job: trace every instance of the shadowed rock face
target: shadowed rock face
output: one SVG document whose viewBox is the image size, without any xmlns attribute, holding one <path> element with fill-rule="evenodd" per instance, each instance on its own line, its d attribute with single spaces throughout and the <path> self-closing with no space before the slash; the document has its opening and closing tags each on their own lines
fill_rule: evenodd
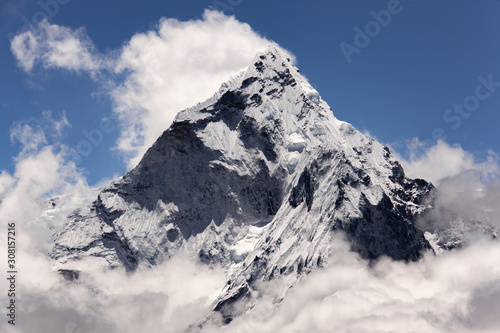
<svg viewBox="0 0 500 333">
<path fill-rule="evenodd" d="M 331 236 L 336 232 L 343 232 L 350 243 L 353 250 L 359 253 L 364 259 L 372 260 L 384 255 L 396 260 L 415 261 L 421 258 L 422 251 L 431 249 L 421 230 L 415 227 L 414 220 L 432 200 L 434 188 L 431 184 L 421 180 L 414 181 L 407 179 L 396 161 L 390 160 L 388 179 L 392 177 L 395 169 L 399 174 L 398 183 L 393 184 L 392 190 L 378 192 L 373 175 L 369 169 L 359 169 L 350 162 L 347 157 L 337 152 L 329 152 L 316 159 L 298 175 L 288 194 L 288 200 L 283 204 L 265 235 L 256 246 L 256 250 L 249 255 L 218 300 L 215 307 L 222 315 L 225 322 L 229 322 L 257 301 L 251 292 L 258 289 L 257 281 L 268 281 L 282 278 L 286 282 L 293 275 L 293 283 L 313 270 L 322 267 L 327 260 Z M 283 297 L 291 284 L 285 283 L 282 288 Z M 380 195 L 374 199 L 373 192 Z"/>
<path fill-rule="evenodd" d="M 57 265 L 70 279 L 78 278 L 67 272 L 79 270 L 80 259 L 92 258 L 104 267 L 124 266 L 131 271 L 158 264 L 182 250 L 205 264 L 219 264 L 232 269 L 228 284 L 214 304 L 214 310 L 220 312 L 227 323 L 257 301 L 252 295 L 256 282 L 283 279 L 282 295 L 304 275 L 324 265 L 327 259 L 333 234 L 342 231 L 356 251 L 369 260 L 385 255 L 398 260 L 416 260 L 429 245 L 413 222 L 431 203 L 433 186 L 422 180 L 407 179 L 401 166 L 391 155 L 389 149 L 357 131 L 349 124 L 336 119 L 328 106 L 300 74 L 287 57 L 273 46 L 258 55 L 246 71 L 228 82 L 210 100 L 179 113 L 174 123 L 158 139 L 135 168 L 105 188 L 91 205 L 83 207 L 68 217 L 64 228 L 56 234 L 51 256 L 57 261 Z M 250 231 L 259 233 L 252 249 L 242 250 L 240 243 Z"/>
<path fill-rule="evenodd" d="M 290 204 L 293 208 L 297 208 L 301 203 L 305 201 L 309 212 L 310 211 L 313 201 L 314 188 L 311 174 L 307 168 L 302 173 L 299 178 L 298 183 L 292 190 L 289 199 Z"/>
<path fill-rule="evenodd" d="M 363 216 L 350 221 L 345 231 L 351 241 L 353 249 L 361 254 L 361 256 L 370 259 L 375 259 L 382 255 L 386 255 L 396 260 L 404 260 L 411 261 L 418 260 L 421 256 L 420 251 L 424 248 L 430 248 L 424 238 L 423 233 L 415 228 L 411 221 L 401 216 L 395 209 L 389 197 L 385 193 L 379 203 L 375 205 L 371 204 L 364 196 L 360 203 L 360 209 Z M 402 220 L 408 223 L 401 223 Z"/>
</svg>

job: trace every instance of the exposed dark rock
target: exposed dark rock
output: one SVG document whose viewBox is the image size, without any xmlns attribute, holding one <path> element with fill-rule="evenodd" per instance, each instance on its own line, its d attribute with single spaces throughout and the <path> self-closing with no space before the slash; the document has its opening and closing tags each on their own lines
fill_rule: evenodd
<svg viewBox="0 0 500 333">
<path fill-rule="evenodd" d="M 353 219 L 346 225 L 348 226 L 345 230 L 351 242 L 353 249 L 360 253 L 364 258 L 371 259 L 375 259 L 382 255 L 386 255 L 396 260 L 414 261 L 420 259 L 422 249 L 430 249 L 430 246 L 424 237 L 422 232 L 415 227 L 411 222 L 406 220 L 397 213 L 390 198 L 384 194 L 378 205 L 372 205 L 362 193 L 361 210 L 363 214 L 362 218 Z"/>
<path fill-rule="evenodd" d="M 302 173 L 299 179 L 298 183 L 292 190 L 289 198 L 289 202 L 292 207 L 296 208 L 305 200 L 309 212 L 313 203 L 314 189 L 314 185 L 311 174 L 307 168 Z"/>
<path fill-rule="evenodd" d="M 71 282 L 78 280 L 80 275 L 80 272 L 76 270 L 59 269 L 58 271 L 64 278 L 65 279 Z"/>
</svg>

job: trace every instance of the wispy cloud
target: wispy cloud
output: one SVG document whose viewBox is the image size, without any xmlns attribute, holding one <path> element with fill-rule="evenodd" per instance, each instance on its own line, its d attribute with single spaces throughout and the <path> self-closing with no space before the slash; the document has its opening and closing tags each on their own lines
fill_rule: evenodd
<svg viewBox="0 0 500 333">
<path fill-rule="evenodd" d="M 54 133 L 69 125 L 63 113 L 60 119 L 53 119 L 51 112 L 44 112 L 45 116 L 41 119 L 33 119 L 14 124 L 11 131 L 11 140 L 21 143 L 20 152 L 14 159 L 15 165 L 15 171 L 11 174 L 3 170 L 0 176 L 0 184 L 4 184 L 0 193 L 5 199 L 0 202 L 0 208 L 3 218 L 21 221 L 36 217 L 40 209 L 20 209 L 23 204 L 29 206 L 51 194 L 61 194 L 71 192 L 68 186 L 79 184 L 86 184 L 85 179 L 81 173 L 67 155 L 69 149 L 55 138 L 48 139 L 46 132 Z"/>
<path fill-rule="evenodd" d="M 94 45 L 88 37 L 83 29 L 73 30 L 69 28 L 51 24 L 44 20 L 38 26 L 36 30 L 29 30 L 16 35 L 11 42 L 11 51 L 15 56 L 20 67 L 27 72 L 31 72 L 35 65 L 39 64 L 45 68 L 54 68 L 65 69 L 77 72 L 87 72 L 94 74 L 100 70 L 104 65 L 100 55 L 96 51 Z"/>
</svg>

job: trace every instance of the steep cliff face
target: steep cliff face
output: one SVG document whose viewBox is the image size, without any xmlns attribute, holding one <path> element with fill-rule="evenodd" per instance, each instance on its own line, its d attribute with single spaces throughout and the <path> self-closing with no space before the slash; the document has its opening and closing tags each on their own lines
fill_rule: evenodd
<svg viewBox="0 0 500 333">
<path fill-rule="evenodd" d="M 229 281 L 214 307 L 228 321 L 251 305 L 253 283 L 261 281 L 283 278 L 283 292 L 303 275 L 325 264 L 333 233 L 344 232 L 353 249 L 369 260 L 385 255 L 398 260 L 416 260 L 429 245 L 421 231 L 414 227 L 415 218 L 429 207 L 433 188 L 428 182 L 405 178 L 404 171 L 387 148 L 353 128 L 350 124 L 337 120 L 329 107 L 303 77 L 283 52 L 272 46 L 256 56 L 252 64 L 223 85 L 212 98 L 178 114 L 175 121 L 147 152 L 137 167 L 105 188 L 91 205 L 76 211 L 67 218 L 66 225 L 56 236 L 51 254 L 60 269 L 79 271 L 81 258 L 92 258 L 105 267 L 124 266 L 129 270 L 155 265 L 182 250 L 206 263 L 220 263 L 228 268 Z"/>
</svg>

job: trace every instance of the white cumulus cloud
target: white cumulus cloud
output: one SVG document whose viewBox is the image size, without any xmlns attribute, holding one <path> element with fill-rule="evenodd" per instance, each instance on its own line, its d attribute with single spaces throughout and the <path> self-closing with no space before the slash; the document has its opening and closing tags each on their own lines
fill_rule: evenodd
<svg viewBox="0 0 500 333">
<path fill-rule="evenodd" d="M 474 170 L 482 173 L 484 177 L 489 178 L 498 176 L 500 170 L 497 163 L 499 157 L 494 153 L 490 151 L 486 160 L 482 162 L 477 162 L 473 154 L 464 150 L 458 145 L 450 145 L 446 142 L 438 141 L 435 145 L 424 151 L 423 155 L 415 152 L 422 152 L 423 143 L 417 139 L 413 139 L 408 145 L 409 155 L 409 159 L 406 159 L 396 154 L 401 162 L 407 176 L 411 178 L 421 178 L 436 184 L 446 178 L 456 176 L 467 171 Z"/>
<path fill-rule="evenodd" d="M 121 131 L 116 148 L 121 152 L 129 168 L 135 166 L 145 152 L 171 123 L 178 112 L 212 96 L 231 75 L 248 65 L 258 51 L 273 43 L 252 30 L 250 26 L 220 12 L 206 10 L 201 19 L 185 21 L 174 19 L 161 19 L 153 30 L 142 33 L 137 33 L 118 50 L 113 50 L 105 54 L 100 54 L 82 28 L 75 30 L 42 21 L 36 31 L 28 31 L 16 35 L 11 43 L 11 49 L 21 68 L 30 73 L 37 64 L 47 69 L 61 69 L 79 72 L 86 72 L 102 84 L 104 89 L 108 91 L 114 103 L 114 113 L 119 122 Z"/>
<path fill-rule="evenodd" d="M 216 92 L 221 84 L 237 71 L 249 64 L 257 51 L 268 45 L 270 41 L 260 36 L 247 24 L 239 22 L 233 17 L 214 11 L 205 11 L 202 19 L 182 22 L 176 19 L 162 19 L 155 30 L 134 35 L 121 51 L 115 69 L 116 73 L 127 73 L 125 81 L 111 92 L 116 104 L 115 111 L 122 125 L 122 132 L 117 147 L 129 157 L 129 167 L 134 166 L 146 151 L 164 130 L 168 128 L 178 112 L 210 97 Z"/>
</svg>

